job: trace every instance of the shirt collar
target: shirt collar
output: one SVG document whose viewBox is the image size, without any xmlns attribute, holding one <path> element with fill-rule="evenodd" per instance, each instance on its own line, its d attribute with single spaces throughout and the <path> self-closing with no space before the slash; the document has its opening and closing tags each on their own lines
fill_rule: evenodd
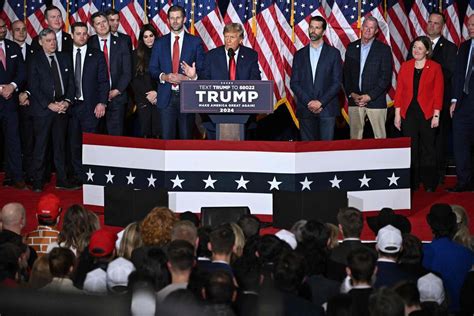
<svg viewBox="0 0 474 316">
<path fill-rule="evenodd" d="M 374 37 L 372 40 L 371 40 L 367 43 L 363 43 L 362 39 L 361 41 L 361 47 L 370 47 L 373 43 L 375 39 Z"/>
<path fill-rule="evenodd" d="M 184 27 L 183 29 L 179 34 L 171 33 L 171 37 L 173 41 L 177 35 L 178 37 L 179 35 L 179 40 L 184 39 Z"/>
<path fill-rule="evenodd" d="M 384 258 L 378 258 L 377 262 L 383 262 L 396 263 L 396 261 L 392 259 Z"/>
</svg>

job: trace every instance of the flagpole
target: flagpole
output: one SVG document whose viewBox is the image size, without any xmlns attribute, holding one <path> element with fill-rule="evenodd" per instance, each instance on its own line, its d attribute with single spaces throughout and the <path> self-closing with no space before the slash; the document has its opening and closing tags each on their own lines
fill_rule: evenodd
<svg viewBox="0 0 474 316">
<path fill-rule="evenodd" d="M 252 19 L 252 33 L 256 36 L 257 29 L 256 12 L 257 4 L 257 0 L 253 0 Z"/>
<path fill-rule="evenodd" d="M 115 0 L 112 0 L 112 9 L 115 9 Z"/>
<path fill-rule="evenodd" d="M 441 14 L 443 10 L 442 5 L 442 0 L 439 0 L 439 11 Z"/>
<path fill-rule="evenodd" d="M 295 40 L 295 36 L 294 19 L 295 11 L 294 4 L 294 0 L 291 0 L 291 8 L 290 19 L 290 23 L 292 30 L 292 41 L 294 44 Z"/>
<path fill-rule="evenodd" d="M 23 19 L 26 26 L 27 20 L 27 0 L 24 0 L 24 5 L 23 7 L 24 11 L 24 15 Z"/>
<path fill-rule="evenodd" d="M 195 20 L 195 1 L 193 0 L 191 0 L 191 18 L 190 33 L 193 35 L 195 35 L 195 24 L 194 26 Z"/>
<path fill-rule="evenodd" d="M 66 1 L 66 12 L 65 29 L 66 33 L 70 32 L 69 31 L 70 22 L 69 21 L 70 15 L 69 17 L 70 13 L 70 1 L 68 1 L 70 0 Z"/>
<path fill-rule="evenodd" d="M 384 17 L 386 21 L 387 19 L 387 0 L 384 0 Z"/>
<path fill-rule="evenodd" d="M 361 8 L 362 10 L 361 5 L 362 7 L 361 1 L 363 0 L 358 0 L 358 16 L 357 27 L 359 30 L 359 34 L 361 30 Z M 359 35 L 360 37 L 360 34 Z"/>
<path fill-rule="evenodd" d="M 147 8 L 148 10 L 147 4 L 147 0 L 144 0 L 144 7 L 145 21 L 144 21 L 147 25 L 149 22 L 148 18 L 148 14 L 147 10 L 148 12 Z"/>
</svg>

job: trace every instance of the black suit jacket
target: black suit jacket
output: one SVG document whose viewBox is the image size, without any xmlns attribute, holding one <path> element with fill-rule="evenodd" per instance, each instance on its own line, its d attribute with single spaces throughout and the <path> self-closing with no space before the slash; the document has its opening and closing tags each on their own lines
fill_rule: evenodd
<svg viewBox="0 0 474 316">
<path fill-rule="evenodd" d="M 138 106 L 147 104 L 150 104 L 146 97 L 146 93 L 150 91 L 157 91 L 157 81 L 151 79 L 151 77 L 148 66 L 149 64 L 151 53 L 151 49 L 145 49 L 145 53 L 144 57 L 145 61 L 145 68 L 143 74 L 137 74 L 137 65 L 138 61 L 137 50 L 134 51 L 132 56 L 133 64 L 133 72 L 132 87 L 136 103 Z"/>
<path fill-rule="evenodd" d="M 351 251 L 364 247 L 370 251 L 371 251 L 375 258 L 377 257 L 377 253 L 374 249 L 369 247 L 364 244 L 359 240 L 345 240 L 335 248 L 331 251 L 330 259 L 333 261 L 343 264 L 344 266 L 347 265 L 347 258 Z"/>
<path fill-rule="evenodd" d="M 391 50 L 389 46 L 375 39 L 372 44 L 367 57 L 362 74 L 362 79 L 361 90 L 359 86 L 360 60 L 361 52 L 361 39 L 350 43 L 346 51 L 344 67 L 343 66 L 344 82 L 345 91 L 348 97 L 350 106 L 356 106 L 353 99 L 349 97 L 351 93 L 362 94 L 368 94 L 372 100 L 367 104 L 367 108 L 387 108 L 386 95 L 390 85 L 392 76 L 392 59 Z"/>
<path fill-rule="evenodd" d="M 111 40 L 110 45 L 109 59 L 111 82 L 111 90 L 115 89 L 119 90 L 121 94 L 114 98 L 110 103 L 123 104 L 127 103 L 127 88 L 132 78 L 132 69 L 130 52 L 125 41 L 116 36 L 110 35 Z M 102 52 L 99 41 L 98 36 L 94 35 L 89 38 L 88 42 L 88 46 L 96 49 Z"/>
<path fill-rule="evenodd" d="M 5 55 L 6 61 L 6 69 L 4 69 L 3 65 L 0 65 L 0 84 L 9 84 L 13 82 L 20 88 L 23 86 L 26 78 L 26 68 L 23 59 L 20 47 L 14 42 L 4 38 Z M 18 97 L 16 90 L 8 100 L 0 96 L 0 112 L 12 112 L 17 111 Z"/>
<path fill-rule="evenodd" d="M 461 112 L 470 116 L 472 116 L 473 113 L 470 106 L 465 106 L 468 104 L 463 104 L 464 98 L 470 97 L 472 100 L 472 95 L 474 95 L 474 74 L 470 77 L 469 88 L 470 93 L 468 96 L 462 92 L 463 90 L 465 82 L 466 71 L 468 66 L 469 58 L 469 54 L 471 43 L 474 40 L 472 39 L 465 42 L 460 46 L 456 59 L 456 64 L 454 78 L 452 98 L 457 99 L 456 107 L 455 111 L 456 115 Z"/>
<path fill-rule="evenodd" d="M 62 32 L 62 47 L 61 52 L 71 52 L 73 47 L 73 43 L 72 38 L 70 34 L 63 31 Z M 39 43 L 39 36 L 37 36 L 32 40 L 31 44 L 31 48 L 36 52 L 37 51 L 41 51 L 43 50 L 40 44 Z"/>
<path fill-rule="evenodd" d="M 441 36 L 433 50 L 433 55 L 432 53 L 431 59 L 435 61 L 441 65 L 443 74 L 444 82 L 444 93 L 443 104 L 445 109 L 447 109 L 451 103 L 451 100 L 453 96 L 453 88 L 454 74 L 456 66 L 456 62 L 457 46 L 452 42 L 445 38 L 446 37 Z M 412 59 L 412 50 L 414 42 L 412 42 L 408 53 L 407 60 Z"/>
<path fill-rule="evenodd" d="M 117 32 L 116 36 L 123 40 L 126 44 L 126 45 L 129 49 L 130 53 L 132 53 L 133 48 L 131 38 L 129 35 L 119 32 Z"/>
<path fill-rule="evenodd" d="M 107 104 L 108 98 L 108 94 L 110 89 L 105 58 L 103 52 L 91 47 L 87 47 L 86 54 L 82 71 L 82 93 L 84 101 L 80 108 L 75 105 L 73 105 L 69 113 L 74 114 L 80 111 L 86 111 L 88 115 L 89 115 L 95 119 L 94 112 L 93 114 L 95 108 L 98 103 Z M 72 54 L 77 54 L 73 50 Z"/>
<path fill-rule="evenodd" d="M 201 78 L 205 80 L 229 80 L 229 75 L 228 64 L 226 54 L 225 46 L 220 46 L 208 52 L 206 55 L 203 73 Z M 256 51 L 250 48 L 241 45 L 238 51 L 236 70 L 236 80 L 261 80 L 261 76 L 258 61 L 258 55 Z"/>
<path fill-rule="evenodd" d="M 55 113 L 48 109 L 48 105 L 55 101 L 54 92 L 54 80 L 49 61 L 44 51 L 36 51 L 32 57 L 29 65 L 28 74 L 28 89 L 30 93 L 30 105 L 34 116 L 45 116 L 55 114 Z M 75 95 L 74 76 L 70 55 L 65 53 L 57 52 L 56 55 L 58 62 L 64 88 L 64 99 L 73 100 Z"/>
</svg>

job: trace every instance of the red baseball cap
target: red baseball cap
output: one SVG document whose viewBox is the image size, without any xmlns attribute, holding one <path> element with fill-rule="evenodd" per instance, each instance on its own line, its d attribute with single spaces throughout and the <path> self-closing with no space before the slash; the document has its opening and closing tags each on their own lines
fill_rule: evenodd
<svg viewBox="0 0 474 316">
<path fill-rule="evenodd" d="M 37 214 L 39 218 L 46 219 L 51 219 L 55 220 L 58 216 L 60 212 L 60 199 L 55 195 L 51 193 L 49 193 L 41 196 L 38 202 L 36 214 Z"/>
<path fill-rule="evenodd" d="M 107 256 L 111 254 L 115 248 L 115 243 L 118 238 L 116 234 L 108 230 L 101 228 L 93 233 L 90 240 L 89 247 L 89 252 L 92 256 L 97 257 L 103 257 Z"/>
</svg>

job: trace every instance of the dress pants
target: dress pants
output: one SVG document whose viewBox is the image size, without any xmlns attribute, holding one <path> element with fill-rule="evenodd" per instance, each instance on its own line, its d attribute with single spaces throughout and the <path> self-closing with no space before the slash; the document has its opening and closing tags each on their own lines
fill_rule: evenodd
<svg viewBox="0 0 474 316">
<path fill-rule="evenodd" d="M 29 106 L 20 106 L 18 111 L 19 117 L 19 128 L 21 143 L 22 160 L 24 175 L 25 173 L 26 178 L 33 178 L 34 171 L 33 168 L 33 160 L 34 138 L 34 133 L 33 126 L 34 122 L 33 117 L 30 112 Z"/>
<path fill-rule="evenodd" d="M 21 156 L 21 145 L 19 133 L 19 129 L 18 114 L 16 111 L 7 111 L 0 109 L 0 123 L 3 129 L 3 133 L 5 140 L 5 146 L 4 144 L 6 159 L 6 163 L 5 170 L 14 182 L 18 182 L 23 180 L 23 176 Z"/>
<path fill-rule="evenodd" d="M 335 117 L 321 117 L 318 115 L 314 115 L 316 116 L 302 118 L 298 118 L 300 123 L 300 133 L 302 141 L 312 141 L 321 140 L 326 141 L 333 140 L 334 136 L 335 121 Z"/>
<path fill-rule="evenodd" d="M 448 141 L 449 134 L 452 128 L 452 121 L 449 112 L 449 106 L 445 106 L 440 114 L 440 120 L 439 127 L 437 130 L 435 144 L 436 142 L 437 165 L 439 179 L 443 178 L 446 174 L 447 163 Z"/>
<path fill-rule="evenodd" d="M 58 114 L 51 111 L 46 116 L 34 117 L 34 131 L 36 139 L 35 139 L 33 163 L 34 169 L 34 185 L 42 185 L 43 178 L 45 172 L 48 143 L 51 136 L 52 140 L 53 158 L 56 171 L 56 182 L 62 182 L 66 181 L 65 162 L 65 148 L 68 118 L 68 114 Z"/>
<path fill-rule="evenodd" d="M 436 171 L 436 160 L 435 141 L 436 129 L 431 128 L 431 119 L 426 120 L 420 106 L 416 103 L 410 104 L 405 117 L 402 121 L 402 129 L 404 137 L 411 137 L 411 180 L 413 188 L 417 188 L 421 182 L 424 184 L 425 188 L 435 189 L 437 185 L 438 175 Z"/>
<path fill-rule="evenodd" d="M 385 126 L 387 114 L 387 109 L 373 109 L 365 107 L 353 106 L 349 106 L 348 110 L 349 114 L 350 122 L 350 139 L 362 139 L 364 130 L 366 116 L 368 117 L 372 127 L 374 134 L 374 138 L 386 138 L 386 131 Z"/>
<path fill-rule="evenodd" d="M 124 126 L 125 112 L 127 104 L 127 99 L 122 103 L 122 95 L 118 96 L 110 102 L 107 107 L 105 116 L 107 132 L 108 135 L 119 136 L 123 135 Z"/>
<path fill-rule="evenodd" d="M 176 91 L 172 91 L 169 104 L 166 108 L 158 110 L 160 116 L 162 131 L 162 138 L 166 140 L 177 139 L 192 139 L 192 132 L 195 121 L 195 114 L 183 113 L 180 112 L 180 94 Z M 178 129 L 179 137 L 177 137 L 176 133 Z"/>
<path fill-rule="evenodd" d="M 157 106 L 150 103 L 145 103 L 147 104 L 142 104 L 137 106 L 137 113 L 138 119 L 140 126 L 140 136 L 147 138 L 153 138 L 157 137 L 161 134 L 161 130 L 160 126 L 161 124 L 158 110 Z"/>
</svg>

